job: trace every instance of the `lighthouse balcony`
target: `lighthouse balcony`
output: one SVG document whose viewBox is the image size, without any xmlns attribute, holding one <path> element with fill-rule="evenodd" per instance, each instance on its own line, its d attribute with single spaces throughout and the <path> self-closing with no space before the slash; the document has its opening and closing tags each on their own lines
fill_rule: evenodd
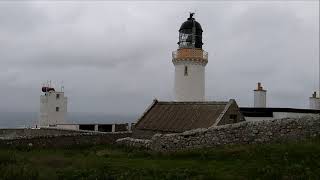
<svg viewBox="0 0 320 180">
<path fill-rule="evenodd" d="M 176 50 L 178 51 L 173 51 L 172 54 L 172 59 L 173 61 L 190 60 L 196 61 L 203 62 L 207 63 L 208 59 L 208 53 L 205 51 L 201 49 L 188 48 L 185 48 L 181 49 Z"/>
</svg>

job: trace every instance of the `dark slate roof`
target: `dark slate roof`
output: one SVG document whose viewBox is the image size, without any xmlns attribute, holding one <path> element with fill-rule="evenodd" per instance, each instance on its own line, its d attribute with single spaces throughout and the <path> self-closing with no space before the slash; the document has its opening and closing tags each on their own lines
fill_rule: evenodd
<svg viewBox="0 0 320 180">
<path fill-rule="evenodd" d="M 191 30 L 195 25 L 196 31 L 198 31 L 202 32 L 202 29 L 200 23 L 195 20 L 195 18 L 193 18 L 194 13 L 190 13 L 190 17 L 182 24 L 179 30 L 179 31 L 183 30 L 187 30 L 187 29 Z"/>
<path fill-rule="evenodd" d="M 228 102 L 216 102 L 212 101 L 202 102 L 160 102 L 155 99 L 152 105 L 151 105 L 138 121 L 134 128 L 148 130 L 164 131 L 169 132 L 182 132 L 188 130 L 199 128 L 207 128 L 213 125 L 224 111 L 230 101 Z"/>
<path fill-rule="evenodd" d="M 193 27 L 194 24 L 196 28 L 196 31 L 202 32 L 203 31 L 201 26 L 200 23 L 194 20 L 189 19 L 183 23 L 180 28 L 179 31 L 188 29 L 192 29 Z"/>
<path fill-rule="evenodd" d="M 245 107 L 240 107 L 240 111 L 244 116 L 249 117 L 273 117 L 273 113 L 276 112 L 297 113 L 320 114 L 320 110 L 310 109 L 305 109 L 287 108 L 263 108 Z"/>
</svg>

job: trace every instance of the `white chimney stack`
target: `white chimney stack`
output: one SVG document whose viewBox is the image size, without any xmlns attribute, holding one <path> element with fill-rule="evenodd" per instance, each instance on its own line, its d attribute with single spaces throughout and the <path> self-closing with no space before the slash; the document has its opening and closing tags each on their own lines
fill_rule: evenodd
<svg viewBox="0 0 320 180">
<path fill-rule="evenodd" d="M 314 92 L 310 98 L 309 99 L 309 108 L 311 109 L 315 109 L 320 110 L 320 94 L 319 94 L 320 92 L 316 93 L 318 92 Z"/>
<path fill-rule="evenodd" d="M 320 57 L 319 60 L 319 71 L 318 69 L 319 77 L 318 76 L 319 85 L 318 83 L 319 87 L 318 92 L 316 91 L 315 90 L 310 98 L 309 96 L 309 108 L 312 109 L 320 110 Z"/>
<path fill-rule="evenodd" d="M 261 108 L 265 108 L 266 106 L 266 90 L 262 89 L 264 88 L 262 87 L 260 82 L 258 82 L 257 90 L 256 88 L 254 91 L 254 107 Z"/>
</svg>

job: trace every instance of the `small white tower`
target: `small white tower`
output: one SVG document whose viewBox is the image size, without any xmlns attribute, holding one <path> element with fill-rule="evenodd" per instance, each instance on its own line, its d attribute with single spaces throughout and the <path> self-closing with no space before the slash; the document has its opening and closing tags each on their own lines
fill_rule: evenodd
<svg viewBox="0 0 320 180">
<path fill-rule="evenodd" d="M 320 110 L 320 90 L 318 93 L 316 92 L 313 93 L 311 97 L 309 97 L 309 108 L 311 109 L 315 109 Z"/>
<path fill-rule="evenodd" d="M 63 89 L 62 88 L 60 92 L 57 91 L 53 88 L 49 86 L 45 86 L 41 88 L 43 93 L 40 97 L 40 112 L 38 126 L 41 127 L 45 127 L 52 126 L 58 124 L 64 124 L 67 111 L 67 99 L 64 95 Z"/>
<path fill-rule="evenodd" d="M 265 108 L 266 106 L 266 90 L 262 89 L 264 88 L 262 87 L 260 82 L 258 82 L 257 90 L 256 88 L 254 91 L 254 107 Z"/>
<path fill-rule="evenodd" d="M 172 53 L 172 61 L 175 67 L 175 79 L 174 83 L 175 99 L 177 101 L 205 101 L 205 67 L 208 62 L 208 53 L 202 49 L 202 30 L 201 26 L 193 17 L 194 13 L 190 13 L 190 17 L 182 24 L 179 30 L 179 40 L 178 44 L 179 46 L 178 50 Z"/>
</svg>

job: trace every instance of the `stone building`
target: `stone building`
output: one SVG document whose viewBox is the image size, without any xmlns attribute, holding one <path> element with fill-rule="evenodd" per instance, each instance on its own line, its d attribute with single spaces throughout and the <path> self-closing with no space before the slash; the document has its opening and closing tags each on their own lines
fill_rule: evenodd
<svg viewBox="0 0 320 180">
<path fill-rule="evenodd" d="M 177 102 L 173 101 L 169 102 L 154 100 L 152 104 L 139 119 L 135 125 L 133 131 L 133 138 L 149 138 L 157 133 L 167 134 L 165 133 L 176 133 L 199 128 L 208 128 L 214 126 L 235 123 L 245 121 L 240 112 L 237 104 L 235 100 L 232 99 L 227 102 L 221 102 L 209 101 L 201 102 L 197 101 L 193 102 Z"/>
</svg>

